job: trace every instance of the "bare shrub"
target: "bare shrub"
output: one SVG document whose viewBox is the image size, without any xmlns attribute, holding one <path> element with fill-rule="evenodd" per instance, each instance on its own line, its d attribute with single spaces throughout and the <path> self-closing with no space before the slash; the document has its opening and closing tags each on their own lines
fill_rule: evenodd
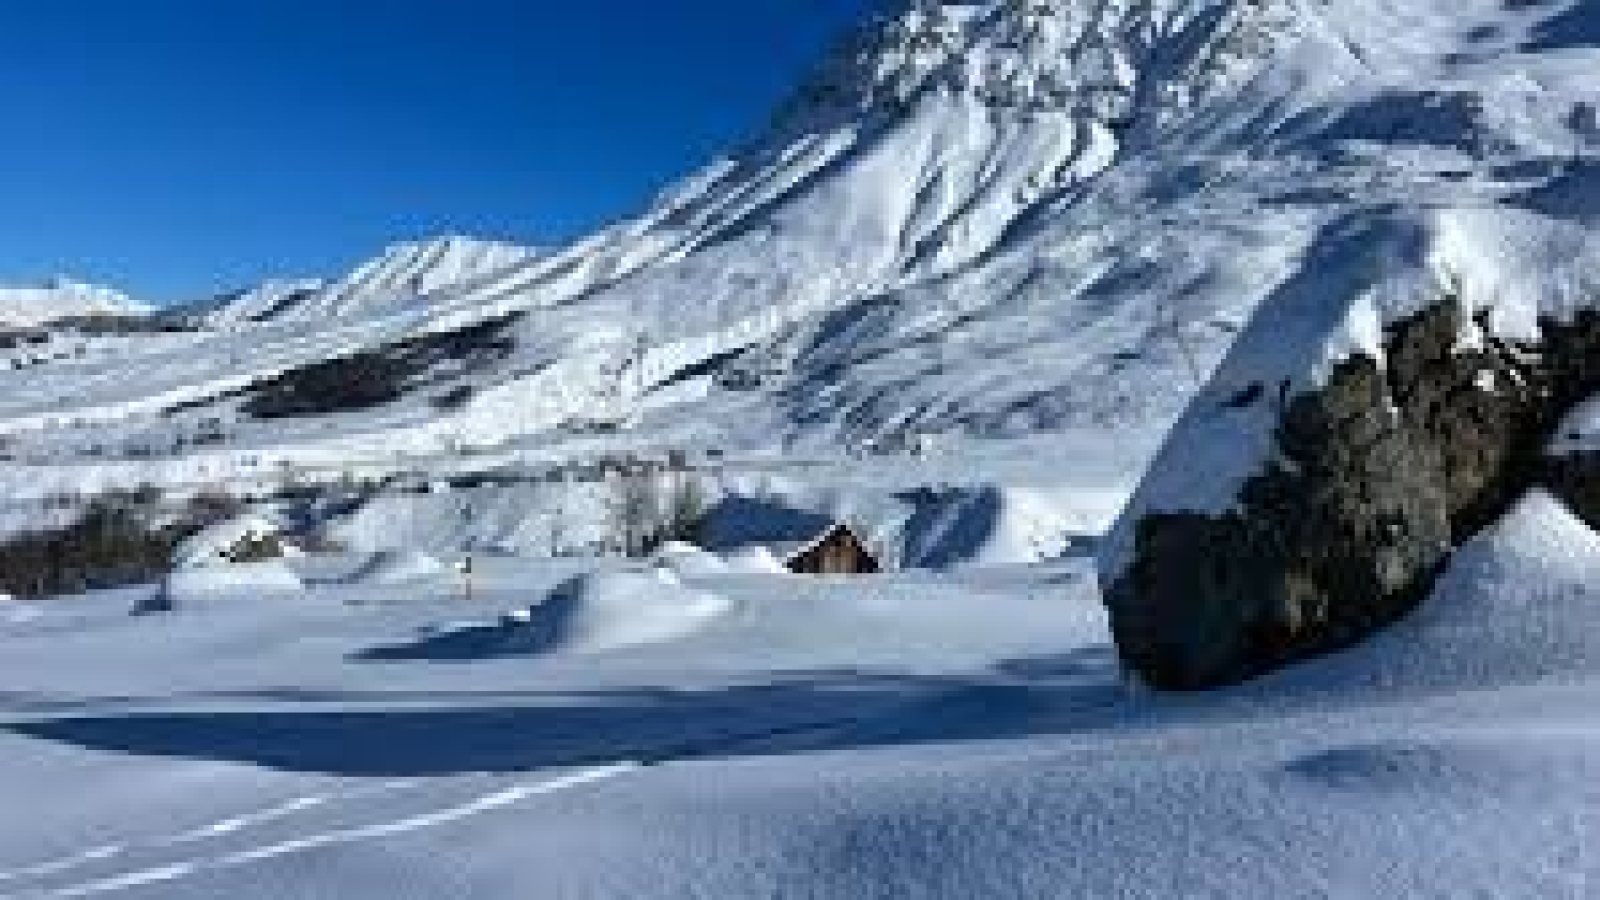
<svg viewBox="0 0 1600 900">
<path fill-rule="evenodd" d="M 629 471 L 618 474 L 615 478 L 615 495 L 612 502 L 614 539 L 618 550 L 629 557 L 643 557 L 653 552 L 660 543 L 659 535 L 662 512 L 662 499 L 657 479 L 649 472 Z"/>
<path fill-rule="evenodd" d="M 202 529 L 230 515 L 237 504 L 216 502 L 214 498 L 197 498 L 176 512 L 159 510 L 160 494 L 149 488 L 133 492 L 115 492 L 85 502 L 82 513 L 66 527 L 14 535 L 0 543 L 0 589 L 15 596 L 36 597 L 141 584 L 156 580 L 170 571 L 173 553 L 179 544 Z"/>
<path fill-rule="evenodd" d="M 698 544 L 701 540 L 704 520 L 710 505 L 708 494 L 702 480 L 692 472 L 682 471 L 673 473 L 662 521 L 662 540 Z"/>
<path fill-rule="evenodd" d="M 664 473 L 648 468 L 627 466 L 615 479 L 615 495 L 612 502 L 614 542 L 618 550 L 630 557 L 644 557 L 653 553 L 668 541 L 696 542 L 709 504 L 704 484 L 695 474 L 687 472 Z"/>
</svg>

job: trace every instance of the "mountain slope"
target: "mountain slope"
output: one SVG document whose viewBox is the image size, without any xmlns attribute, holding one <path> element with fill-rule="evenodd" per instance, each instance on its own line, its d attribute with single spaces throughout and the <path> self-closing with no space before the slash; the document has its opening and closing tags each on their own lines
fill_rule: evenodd
<svg viewBox="0 0 1600 900">
<path fill-rule="evenodd" d="M 496 322 L 507 353 L 407 384 L 456 383 L 461 401 L 438 409 L 427 388 L 382 393 L 393 400 L 306 420 L 240 424 L 237 453 L 210 452 L 209 471 L 237 471 L 244 456 L 311 463 L 433 453 L 448 445 L 541 446 L 540 454 L 593 452 L 592 441 L 563 437 L 585 423 L 630 431 L 632 444 L 675 443 L 732 451 L 876 449 L 1051 434 L 1074 446 L 1112 436 L 1132 466 L 1148 456 L 1258 304 L 1324 263 L 1312 252 L 1335 223 L 1376 210 L 1478 209 L 1529 196 L 1530 214 L 1554 220 L 1586 201 L 1566 160 L 1597 146 L 1594 49 L 1580 40 L 1586 5 L 1568 2 L 1506 8 L 1497 2 L 1159 0 L 1100 2 L 923 2 L 872 22 L 843 44 L 757 139 L 661 194 L 644 213 L 553 253 L 442 266 L 465 277 L 414 285 L 416 267 L 389 257 L 305 301 L 312 314 L 203 338 L 179 357 L 164 348 L 121 361 L 123 379 L 84 365 L 3 393 L 0 430 L 14 431 L 65 415 L 107 431 L 161 428 L 160 410 L 247 394 L 288 371 L 386 351 L 393 344 Z"/>
<path fill-rule="evenodd" d="M 1089 360 L 1097 363 L 1140 338 L 1145 325 L 1116 326 L 1075 354 L 1079 328 L 1105 319 L 1095 298 L 1071 308 L 1045 334 L 1019 334 L 1018 368 L 1044 370 L 985 389 L 983 397 L 950 397 L 953 386 L 928 381 L 937 396 L 881 410 L 874 398 L 900 384 L 828 384 L 839 354 L 874 353 L 882 340 L 895 352 L 945 341 L 943 318 L 1006 332 L 1055 285 L 1034 277 L 1035 294 L 975 321 L 966 306 L 1010 299 L 1038 253 L 1025 240 L 1037 221 L 1052 219 L 1115 161 L 1124 139 L 1176 101 L 1160 82 L 1181 80 L 1192 95 L 1220 89 L 1238 78 L 1223 44 L 1266 29 L 1266 20 L 1212 4 L 1168 3 L 1084 10 L 1073 4 L 951 4 L 927 4 L 869 25 L 830 60 L 763 138 L 665 193 L 645 214 L 567 248 L 427 295 L 425 304 L 406 303 L 405 278 L 363 270 L 348 280 L 385 300 L 353 302 L 351 288 L 334 286 L 296 306 L 321 313 L 316 320 L 270 322 L 245 341 L 220 336 L 187 359 L 227 358 L 226 366 L 195 364 L 186 376 L 164 358 L 131 361 L 135 380 L 148 361 L 153 391 L 131 409 L 127 392 L 94 390 L 105 381 L 87 368 L 62 376 L 71 382 L 1 412 L 20 425 L 67 399 L 78 419 L 115 424 L 169 405 L 225 394 L 317 360 L 382 346 L 402 335 L 451 330 L 522 313 L 518 350 L 475 401 L 444 422 L 406 418 L 405 435 L 368 423 L 352 423 L 344 448 L 426 442 L 452 432 L 486 443 L 542 432 L 574 417 L 637 419 L 651 388 L 682 371 L 752 349 L 789 375 L 767 382 L 762 398 L 722 397 L 700 411 L 721 444 L 769 443 L 772 437 L 871 444 L 904 440 L 911 427 L 979 434 L 1023 433 L 1073 424 L 1079 417 L 1050 396 Z M 838 415 L 821 421 L 804 397 L 838 395 Z M 1064 370 L 1045 360 L 1063 350 L 1074 359 Z M 920 363 L 893 379 L 923 380 Z M 959 281 L 982 281 L 972 298 Z M 1160 353 L 1163 364 L 1179 365 L 1176 353 Z"/>
<path fill-rule="evenodd" d="M 137 316 L 149 313 L 150 308 L 113 289 L 80 283 L 64 278 L 58 278 L 45 285 L 37 287 L 0 287 L 0 324 L 16 327 L 28 327 L 46 324 L 59 319 L 96 316 Z"/>
<path fill-rule="evenodd" d="M 1371 18 L 1332 19 L 1346 56 L 1390 78 L 1358 94 L 1346 83 L 1273 131 L 1287 142 L 1266 147 L 1314 161 L 1324 174 L 1360 162 L 1370 176 L 1313 197 L 1319 215 L 1300 264 L 1273 289 L 1218 371 L 1178 423 L 1108 544 L 1101 568 L 1121 646 L 1144 677 L 1169 687 L 1203 687 L 1246 678 L 1284 663 L 1349 645 L 1414 610 L 1450 554 L 1537 486 L 1562 493 L 1594 521 L 1594 458 L 1547 450 L 1577 406 L 1599 390 L 1600 244 L 1593 204 L 1600 191 L 1595 118 L 1600 96 L 1589 77 L 1600 52 L 1574 23 L 1600 23 L 1593 3 L 1555 6 L 1468 6 L 1459 16 L 1427 18 L 1411 3 L 1403 41 L 1374 34 Z"/>
<path fill-rule="evenodd" d="M 393 245 L 337 280 L 307 279 L 270 282 L 235 293 L 221 296 L 187 309 L 189 318 L 204 327 L 229 329 L 255 323 L 307 320 L 371 313 L 396 304 L 424 302 L 428 296 L 462 286 L 475 278 L 536 259 L 543 251 L 507 243 L 454 236 Z"/>
</svg>

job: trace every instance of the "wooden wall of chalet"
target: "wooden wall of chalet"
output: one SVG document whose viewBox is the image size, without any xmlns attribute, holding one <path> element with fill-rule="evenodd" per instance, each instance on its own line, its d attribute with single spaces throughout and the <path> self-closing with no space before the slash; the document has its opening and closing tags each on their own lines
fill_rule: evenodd
<svg viewBox="0 0 1600 900">
<path fill-rule="evenodd" d="M 881 566 L 853 532 L 847 528 L 841 527 L 833 530 L 826 538 L 810 549 L 789 561 L 788 567 L 791 572 L 807 574 L 874 574 L 881 571 Z"/>
</svg>

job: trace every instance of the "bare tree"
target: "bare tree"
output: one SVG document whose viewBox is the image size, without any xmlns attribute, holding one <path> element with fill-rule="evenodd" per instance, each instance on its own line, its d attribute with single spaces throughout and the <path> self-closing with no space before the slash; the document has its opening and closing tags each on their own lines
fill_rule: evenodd
<svg viewBox="0 0 1600 900">
<path fill-rule="evenodd" d="M 628 557 L 642 557 L 652 552 L 659 543 L 660 525 L 662 517 L 662 505 L 658 481 L 652 473 L 629 469 L 615 476 L 615 495 L 612 502 L 614 535 L 617 548 Z"/>
<path fill-rule="evenodd" d="M 614 542 L 620 551 L 631 557 L 647 556 L 668 541 L 695 542 L 708 506 L 706 488 L 698 476 L 687 472 L 663 473 L 648 467 L 628 466 L 615 478 L 615 493 L 612 505 Z"/>
<path fill-rule="evenodd" d="M 661 524 L 662 540 L 699 543 L 701 527 L 709 505 L 707 494 L 702 480 L 694 472 L 680 471 L 673 474 L 671 487 L 663 512 Z"/>
</svg>

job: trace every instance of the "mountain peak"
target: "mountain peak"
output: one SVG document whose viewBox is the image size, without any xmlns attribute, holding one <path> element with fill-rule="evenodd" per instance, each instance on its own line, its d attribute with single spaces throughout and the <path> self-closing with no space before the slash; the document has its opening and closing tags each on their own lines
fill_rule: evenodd
<svg viewBox="0 0 1600 900">
<path fill-rule="evenodd" d="M 377 310 L 423 297 L 543 256 L 546 250 L 515 244 L 460 235 L 446 235 L 441 237 L 393 243 L 336 280 L 314 279 L 274 280 L 203 302 L 190 310 L 194 318 L 209 327 L 231 329 L 271 321 L 305 320 Z"/>
<path fill-rule="evenodd" d="M 913 0 L 890 13 L 879 14 L 843 41 L 784 110 L 779 121 L 803 129 L 879 110 L 903 108 L 925 92 L 970 96 L 991 107 L 1033 114 L 1059 112 L 1122 124 L 1132 115 L 1137 102 L 1184 101 L 1238 79 L 1241 60 L 1268 54 L 1273 38 L 1288 24 L 1287 7 L 1279 0 L 1156 0 L 1091 4 L 1070 0 Z"/>
<path fill-rule="evenodd" d="M 91 284 L 63 275 L 55 275 L 36 286 L 0 287 L 0 325 L 16 327 L 33 327 L 64 318 L 105 315 L 132 316 L 149 314 L 151 308 L 114 289 Z"/>
</svg>

